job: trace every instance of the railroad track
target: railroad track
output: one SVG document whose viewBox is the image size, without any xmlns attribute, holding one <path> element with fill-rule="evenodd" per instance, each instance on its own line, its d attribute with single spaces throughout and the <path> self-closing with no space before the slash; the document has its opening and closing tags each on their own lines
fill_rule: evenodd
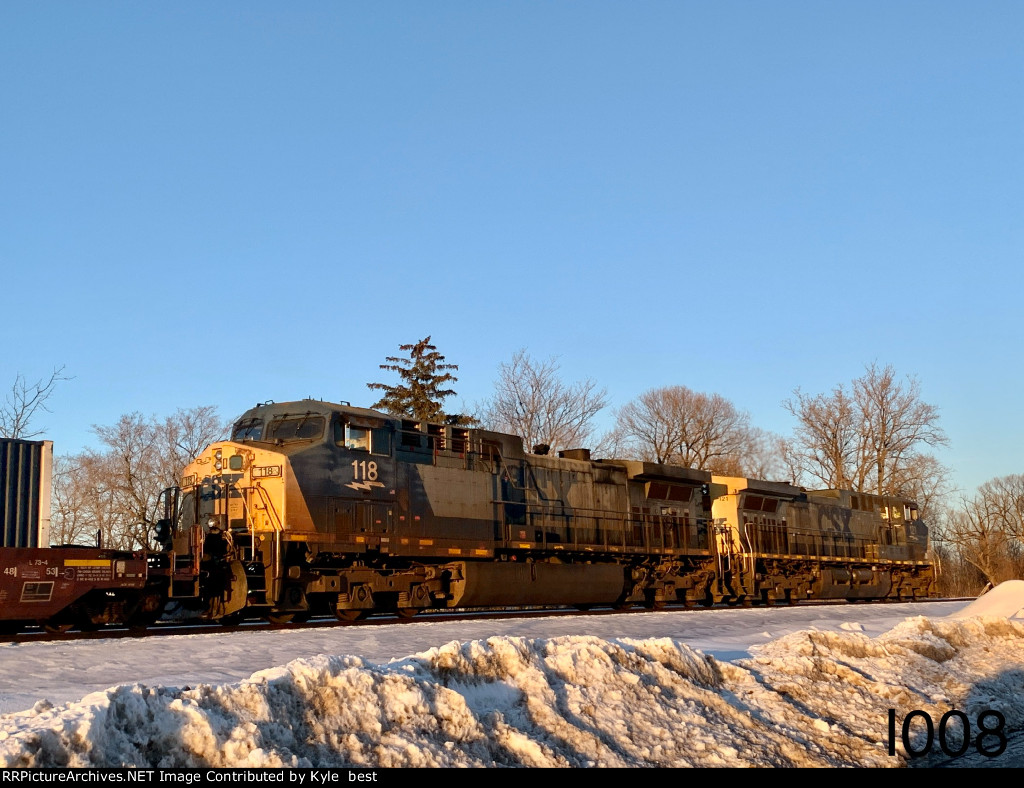
<svg viewBox="0 0 1024 788">
<path fill-rule="evenodd" d="M 609 607 L 580 610 L 573 608 L 443 611 L 423 613 L 413 618 L 402 618 L 393 614 L 379 614 L 354 622 L 340 621 L 333 617 L 327 616 L 313 618 L 308 621 L 277 624 L 264 620 L 253 620 L 227 626 L 216 622 L 160 622 L 142 631 L 112 626 L 90 631 L 72 630 L 61 633 L 46 632 L 42 627 L 30 627 L 14 635 L 0 636 L 0 643 L 51 642 L 71 642 L 85 640 L 173 636 L 267 630 L 298 630 L 341 627 L 388 626 L 425 622 L 444 623 L 463 621 L 469 618 L 477 620 L 499 620 L 503 618 L 547 618 L 616 615 L 650 612 L 679 612 L 744 609 L 737 606 L 721 605 L 714 608 L 694 608 L 681 605 L 668 605 L 655 611 L 639 607 L 624 611 Z M 895 599 L 871 602 L 851 602 L 844 600 L 807 600 L 798 602 L 793 607 L 836 606 L 860 606 L 866 604 L 906 604 Z M 915 603 L 974 601 L 974 597 L 959 598 L 933 598 L 914 600 Z"/>
</svg>

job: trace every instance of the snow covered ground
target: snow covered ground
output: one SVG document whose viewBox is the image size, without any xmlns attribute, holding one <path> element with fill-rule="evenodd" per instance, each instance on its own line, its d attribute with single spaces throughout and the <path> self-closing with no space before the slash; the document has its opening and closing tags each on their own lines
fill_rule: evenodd
<svg viewBox="0 0 1024 788">
<path fill-rule="evenodd" d="M 1015 616 L 1024 606 L 1024 582 L 1006 583 L 969 606 L 962 602 L 633 613 L 598 616 L 438 622 L 426 619 L 390 626 L 336 626 L 312 629 L 256 629 L 234 633 L 0 645 L 0 766 L 363 766 L 569 766 L 1024 766 L 1024 750 L 1014 737 L 1024 728 L 1024 621 Z M 903 720 L 915 710 L 907 730 L 912 751 L 926 752 L 926 714 L 935 728 L 930 755 L 908 759 L 901 738 Z M 977 752 L 979 725 L 990 730 L 980 745 L 991 752 L 1008 738 L 1007 750 L 991 758 Z M 896 755 L 889 755 L 889 709 L 894 709 Z M 959 759 L 948 756 L 961 748 L 964 718 L 972 739 Z"/>
</svg>

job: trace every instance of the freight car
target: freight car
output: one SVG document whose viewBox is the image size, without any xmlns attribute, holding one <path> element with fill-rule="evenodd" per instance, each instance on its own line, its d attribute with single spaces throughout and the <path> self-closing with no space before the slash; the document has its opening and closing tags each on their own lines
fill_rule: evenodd
<svg viewBox="0 0 1024 788">
<path fill-rule="evenodd" d="M 126 624 L 132 627 L 144 628 L 158 617 L 164 603 L 161 580 L 149 581 L 147 551 L 122 551 L 72 545 L 66 546 L 0 549 L 0 633 L 13 634 L 29 625 L 41 625 L 49 632 L 63 632 L 75 627 L 81 630 L 93 630 L 107 624 Z"/>
<path fill-rule="evenodd" d="M 35 547 L 48 545 L 51 513 L 51 485 L 53 454 L 53 443 L 49 441 L 34 441 L 0 437 L 0 547 Z"/>
<path fill-rule="evenodd" d="M 164 514 L 155 535 L 168 598 L 203 617 L 227 622 L 250 616 L 285 622 L 327 612 L 350 621 L 381 611 L 407 617 L 427 609 L 527 606 L 645 606 L 773 603 L 812 599 L 909 599 L 931 595 L 935 577 L 926 553 L 928 532 L 913 503 L 899 498 L 832 490 L 810 492 L 790 484 L 719 476 L 695 469 L 629 460 L 593 459 L 585 448 L 559 452 L 557 456 L 525 452 L 520 437 L 450 424 L 425 423 L 339 403 L 308 400 L 255 406 L 235 424 L 230 440 L 214 443 L 185 469 L 180 485 L 163 492 Z"/>
<path fill-rule="evenodd" d="M 93 546 L 68 545 L 49 547 L 50 535 L 53 442 L 2 438 L 0 442 L 0 633 L 12 634 L 27 626 L 40 625 L 53 632 L 72 628 L 93 629 L 112 623 L 143 627 L 159 615 L 164 602 L 165 578 L 150 577 L 147 551 L 116 551 Z"/>
</svg>

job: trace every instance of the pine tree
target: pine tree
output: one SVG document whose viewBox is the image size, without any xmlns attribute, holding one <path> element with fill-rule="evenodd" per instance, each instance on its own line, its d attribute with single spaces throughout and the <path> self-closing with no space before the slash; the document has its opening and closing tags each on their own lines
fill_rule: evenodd
<svg viewBox="0 0 1024 788">
<path fill-rule="evenodd" d="M 398 350 L 408 352 L 408 357 L 386 357 L 388 363 L 379 365 L 381 369 L 398 373 L 402 383 L 393 386 L 381 383 L 367 383 L 368 388 L 383 391 L 383 396 L 370 407 L 400 416 L 406 416 L 421 421 L 439 422 L 445 419 L 441 401 L 457 393 L 452 389 L 442 388 L 444 384 L 458 380 L 449 370 L 458 370 L 458 365 L 444 363 L 445 359 L 430 342 L 431 336 L 413 344 L 401 345 Z"/>
</svg>

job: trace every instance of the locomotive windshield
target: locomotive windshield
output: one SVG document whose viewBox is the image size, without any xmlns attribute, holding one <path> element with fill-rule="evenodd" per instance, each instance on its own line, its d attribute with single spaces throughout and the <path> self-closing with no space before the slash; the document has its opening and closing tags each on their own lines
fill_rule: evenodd
<svg viewBox="0 0 1024 788">
<path fill-rule="evenodd" d="M 316 439 L 322 437 L 325 429 L 325 417 L 308 415 L 299 417 L 288 416 L 271 421 L 267 428 L 265 439 L 271 441 L 287 441 Z"/>
<path fill-rule="evenodd" d="M 256 440 L 260 440 L 263 427 L 263 421 L 259 418 L 251 418 L 237 422 L 234 426 L 231 439 L 235 441 Z"/>
</svg>

